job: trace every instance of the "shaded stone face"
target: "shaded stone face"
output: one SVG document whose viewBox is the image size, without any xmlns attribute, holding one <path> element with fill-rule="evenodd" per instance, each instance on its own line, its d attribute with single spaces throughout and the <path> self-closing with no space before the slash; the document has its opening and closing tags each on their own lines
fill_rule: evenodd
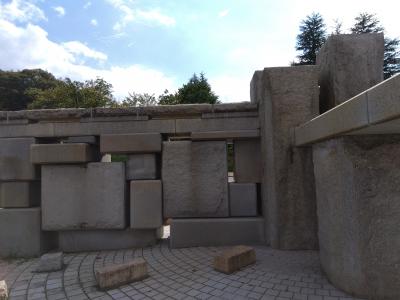
<svg viewBox="0 0 400 300">
<path fill-rule="evenodd" d="M 0 208 L 24 208 L 40 206 L 40 181 L 28 181 L 24 182 L 18 181 L 11 181 L 9 182 L 0 182 Z"/>
<path fill-rule="evenodd" d="M 250 139 L 248 140 L 238 140 L 234 141 L 234 153 L 235 169 L 234 171 L 235 181 L 239 183 L 261 183 L 262 173 L 261 147 L 259 139 Z"/>
<path fill-rule="evenodd" d="M 64 163 L 73 164 L 85 163 L 88 162 L 95 161 L 98 155 L 95 154 L 95 149 L 91 145 L 83 143 L 72 143 L 68 144 L 37 144 L 31 145 L 31 162 L 34 164 L 66 164 Z"/>
<path fill-rule="evenodd" d="M 156 154 L 135 154 L 133 155 L 129 155 L 126 164 L 126 180 L 143 180 L 156 179 L 157 175 L 157 171 Z"/>
<path fill-rule="evenodd" d="M 235 217 L 252 217 L 257 216 L 257 187 L 255 183 L 229 183 L 229 192 L 230 212 L 230 216 Z"/>
<path fill-rule="evenodd" d="M 50 253 L 42 255 L 39 261 L 39 264 L 36 271 L 39 272 L 49 272 L 60 271 L 63 267 L 63 254 L 62 252 L 59 252 L 55 253 Z"/>
</svg>

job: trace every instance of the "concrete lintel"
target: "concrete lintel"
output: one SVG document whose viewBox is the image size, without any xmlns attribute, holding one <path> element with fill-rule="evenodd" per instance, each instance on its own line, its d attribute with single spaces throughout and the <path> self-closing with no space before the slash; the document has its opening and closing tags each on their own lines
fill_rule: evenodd
<svg viewBox="0 0 400 300">
<path fill-rule="evenodd" d="M 234 140 L 243 139 L 260 138 L 260 133 L 259 129 L 255 129 L 257 130 L 245 130 L 223 131 L 218 131 L 196 132 L 192 132 L 191 135 L 191 139 L 194 140 L 217 140 L 234 139 Z"/>
</svg>

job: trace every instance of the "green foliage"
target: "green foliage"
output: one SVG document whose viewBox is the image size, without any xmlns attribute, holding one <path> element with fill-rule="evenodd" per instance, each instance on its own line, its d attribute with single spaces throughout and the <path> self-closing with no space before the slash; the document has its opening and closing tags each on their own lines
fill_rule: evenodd
<svg viewBox="0 0 400 300">
<path fill-rule="evenodd" d="M 122 154 L 112 154 L 111 157 L 111 161 L 114 162 L 127 162 L 128 160 L 128 155 Z"/>
<path fill-rule="evenodd" d="M 158 102 L 154 95 L 146 94 L 148 93 L 141 94 L 133 92 L 134 93 L 129 93 L 129 96 L 125 98 L 121 104 L 119 105 L 122 107 L 139 107 L 154 106 L 158 104 Z"/>
<path fill-rule="evenodd" d="M 365 33 L 384 32 L 384 27 L 380 26 L 380 22 L 376 17 L 374 14 L 362 13 L 360 13 L 355 19 L 356 22 L 352 28 L 350 29 L 352 33 L 358 34 Z"/>
<path fill-rule="evenodd" d="M 313 65 L 316 63 L 316 59 L 317 53 L 322 46 L 326 40 L 326 27 L 324 21 L 322 17 L 319 13 L 312 13 L 311 15 L 307 16 L 305 20 L 303 20 L 300 26 L 300 33 L 297 38 L 296 50 L 303 52 L 297 56 L 299 61 L 293 65 Z"/>
<path fill-rule="evenodd" d="M 189 79 L 188 83 L 184 84 L 175 94 L 169 94 L 167 90 L 159 98 L 159 104 L 162 105 L 190 104 L 204 103 L 213 104 L 219 103 L 218 98 L 211 89 L 210 85 L 205 77 L 204 73 L 200 73 L 200 77 L 195 74 Z"/>
</svg>

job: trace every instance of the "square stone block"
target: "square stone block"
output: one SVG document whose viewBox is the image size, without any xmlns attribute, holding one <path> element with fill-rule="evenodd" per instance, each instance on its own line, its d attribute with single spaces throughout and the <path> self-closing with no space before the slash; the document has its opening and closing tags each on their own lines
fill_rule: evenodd
<svg viewBox="0 0 400 300">
<path fill-rule="evenodd" d="M 39 261 L 39 264 L 36 271 L 39 272 L 49 272 L 60 271 L 63 267 L 64 262 L 63 261 L 63 254 L 62 252 L 59 252 L 55 253 L 49 253 L 42 255 Z"/>
<path fill-rule="evenodd" d="M 30 160 L 30 148 L 31 144 L 36 144 L 36 138 L 2 138 L 0 141 L 0 180 L 32 180 L 37 179 L 37 170 Z"/>
<path fill-rule="evenodd" d="M 0 209 L 0 257 L 33 257 L 41 255 L 43 252 L 57 247 L 57 233 L 41 232 L 41 223 L 40 208 L 20 208 L 18 209 Z"/>
<path fill-rule="evenodd" d="M 261 183 L 262 173 L 261 147 L 259 139 L 250 139 L 248 140 L 234 140 L 234 160 L 235 164 L 234 173 L 235 181 L 239 183 Z"/>
<path fill-rule="evenodd" d="M 25 208 L 29 207 L 40 206 L 40 181 L 32 181 L 30 182 L 0 182 L 0 207 L 5 208 Z"/>
<path fill-rule="evenodd" d="M 230 216 L 237 217 L 250 217 L 257 216 L 257 188 L 256 184 L 252 183 L 229 183 L 229 190 L 230 212 Z"/>
<path fill-rule="evenodd" d="M 130 204 L 131 228 L 136 229 L 145 229 L 158 228 L 162 226 L 162 185 L 160 180 L 144 180 L 140 181 L 130 181 Z"/>
<path fill-rule="evenodd" d="M 175 218 L 184 217 L 226 217 L 229 215 L 228 200 L 228 189 L 227 154 L 226 143 L 222 141 L 192 142 L 188 141 L 178 141 L 174 142 L 164 142 L 163 146 L 162 169 L 164 212 L 164 217 L 171 217 Z"/>
<path fill-rule="evenodd" d="M 31 145 L 31 162 L 34 164 L 51 164 L 84 163 L 94 161 L 96 157 L 94 153 L 95 149 L 88 144 L 78 143 L 72 143 L 70 144 L 37 144 Z"/>
<path fill-rule="evenodd" d="M 152 179 L 156 179 L 157 175 L 157 171 L 156 156 L 155 154 L 137 154 L 133 155 L 129 155 L 126 164 L 126 180 L 139 180 Z"/>
<path fill-rule="evenodd" d="M 113 154 L 124 153 L 154 153 L 161 152 L 161 143 L 162 141 L 161 134 L 157 133 L 138 133 L 134 134 L 106 134 L 100 136 L 100 149 L 101 153 L 109 153 Z"/>
<path fill-rule="evenodd" d="M 125 194 L 125 168 L 124 163 L 90 163 L 86 165 L 42 165 L 42 192 L 43 230 L 99 229 L 122 229 L 126 227 Z"/>
<path fill-rule="evenodd" d="M 214 269 L 218 271 L 226 274 L 230 274 L 256 262 L 256 256 L 254 248 L 246 246 L 237 246 L 226 250 L 221 253 L 214 258 Z"/>
</svg>

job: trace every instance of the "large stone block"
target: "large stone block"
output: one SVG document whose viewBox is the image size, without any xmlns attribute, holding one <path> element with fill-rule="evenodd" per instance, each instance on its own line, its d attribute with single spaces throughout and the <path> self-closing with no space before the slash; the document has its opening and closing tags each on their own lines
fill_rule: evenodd
<svg viewBox="0 0 400 300">
<path fill-rule="evenodd" d="M 160 180 L 142 180 L 138 181 L 130 181 L 130 206 L 131 228 L 136 229 L 156 229 L 162 226 L 162 185 Z"/>
<path fill-rule="evenodd" d="M 250 217 L 257 216 L 257 188 L 256 184 L 252 183 L 229 183 L 229 192 L 230 212 L 230 216 L 237 217 Z"/>
<path fill-rule="evenodd" d="M 32 181 L 30 182 L 0 182 L 0 207 L 5 208 L 25 208 L 37 206 L 40 206 L 40 181 Z"/>
<path fill-rule="evenodd" d="M 0 180 L 33 180 L 37 178 L 37 170 L 34 165 L 30 161 L 30 148 L 31 144 L 36 144 L 36 138 L 5 138 L 0 140 Z"/>
<path fill-rule="evenodd" d="M 100 149 L 101 153 L 154 153 L 161 152 L 161 142 L 162 144 L 161 134 L 157 133 L 138 133 L 136 134 L 105 134 L 100 136 Z"/>
<path fill-rule="evenodd" d="M 234 173 L 235 181 L 239 183 L 261 183 L 262 173 L 261 147 L 259 139 L 250 139 L 248 140 L 235 140 L 234 143 Z"/>
<path fill-rule="evenodd" d="M 221 253 L 214 258 L 213 266 L 216 271 L 222 272 L 226 274 L 230 274 L 256 262 L 256 256 L 254 248 L 246 246 L 237 246 L 226 250 Z"/>
<path fill-rule="evenodd" d="M 296 148 L 292 146 L 294 128 L 310 120 L 318 114 L 318 78 L 319 70 L 317 66 L 297 66 L 295 67 L 267 68 L 263 72 L 263 79 L 254 80 L 253 88 L 257 89 L 252 95 L 259 97 L 261 132 L 261 150 L 263 177 L 261 186 L 263 203 L 263 213 L 267 221 L 267 233 L 272 247 L 280 249 L 317 249 L 317 223 L 314 178 L 311 148 Z M 255 76 L 259 76 L 258 72 Z"/>
<path fill-rule="evenodd" d="M 99 229 L 122 229 L 126 227 L 125 213 L 125 167 L 123 163 L 90 163 L 86 166 L 76 165 L 46 165 L 42 166 L 42 194 L 43 230 Z"/>
<path fill-rule="evenodd" d="M 362 92 L 375 85 L 383 80 L 384 37 L 382 33 L 371 33 L 369 34 L 353 34 L 331 35 L 327 41 L 320 50 L 317 56 L 317 64 L 320 68 L 319 85 L 320 83 L 320 105 L 321 113 L 326 111 L 344 102 Z"/>
<path fill-rule="evenodd" d="M 64 265 L 63 254 L 62 252 L 57 252 L 55 253 L 48 253 L 41 256 L 39 262 L 38 266 L 36 270 L 38 272 L 51 272 L 63 270 L 62 269 Z"/>
<path fill-rule="evenodd" d="M 31 145 L 31 162 L 34 164 L 71 164 L 84 163 L 96 160 L 97 156 L 95 153 L 95 148 L 88 144 L 80 143 L 71 143 L 69 144 L 37 144 Z"/>
<path fill-rule="evenodd" d="M 3 279 L 1 282 L 0 280 L 0 300 L 7 300 L 8 298 L 8 288 L 6 283 Z"/>
<path fill-rule="evenodd" d="M 116 250 L 138 248 L 152 246 L 156 244 L 158 238 L 156 229 L 134 230 L 129 229 L 127 230 L 92 230 L 70 231 L 59 231 L 59 246 L 61 251 L 68 252 L 96 251 L 109 250 Z"/>
<path fill-rule="evenodd" d="M 374 136 L 345 137 L 334 139 L 314 145 L 313 150 L 318 213 L 318 224 L 321 264 L 330 281 L 339 288 L 360 298 L 373 299 L 387 299 L 391 300 L 400 299 L 400 251 L 400 204 L 399 200 L 400 190 L 400 138 L 396 136 L 383 136 Z"/>
<path fill-rule="evenodd" d="M 83 143 L 93 145 L 98 145 L 98 138 L 95 136 L 75 136 L 71 137 L 67 137 L 69 138 L 65 139 L 65 143 Z"/>
<path fill-rule="evenodd" d="M 197 247 L 200 246 L 222 246 L 244 244 L 260 244 L 265 242 L 264 235 L 264 222 L 263 218 L 211 218 L 207 219 L 172 219 L 171 223 L 170 244 L 171 248 Z"/>
<path fill-rule="evenodd" d="M 33 257 L 41 255 L 43 252 L 57 247 L 57 233 L 41 232 L 41 223 L 40 208 L 20 208 L 18 209 L 0 209 L 0 257 Z"/>
<path fill-rule="evenodd" d="M 126 164 L 126 180 L 136 180 L 157 179 L 157 169 L 156 154 L 135 154 L 133 155 L 129 155 Z"/>
<path fill-rule="evenodd" d="M 229 215 L 228 204 L 227 152 L 226 143 L 221 141 L 202 142 L 178 141 L 176 142 L 164 142 L 163 146 L 162 169 L 164 212 L 164 217 L 225 217 Z"/>
</svg>

